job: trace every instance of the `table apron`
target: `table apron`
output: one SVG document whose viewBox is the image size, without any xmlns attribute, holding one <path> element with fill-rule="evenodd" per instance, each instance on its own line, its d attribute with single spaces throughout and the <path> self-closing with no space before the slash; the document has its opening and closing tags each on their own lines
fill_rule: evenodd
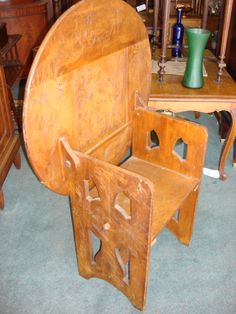
<svg viewBox="0 0 236 314">
<path fill-rule="evenodd" d="M 219 112 L 222 111 L 226 111 L 230 112 L 236 109 L 236 99 L 234 100 L 218 100 L 212 99 L 208 100 L 204 99 L 191 100 L 191 99 L 184 100 L 170 99 L 166 100 L 160 99 L 150 98 L 148 103 L 148 107 L 158 110 L 166 110 L 174 112 L 195 111 L 206 113 L 210 113 L 215 111 Z"/>
</svg>

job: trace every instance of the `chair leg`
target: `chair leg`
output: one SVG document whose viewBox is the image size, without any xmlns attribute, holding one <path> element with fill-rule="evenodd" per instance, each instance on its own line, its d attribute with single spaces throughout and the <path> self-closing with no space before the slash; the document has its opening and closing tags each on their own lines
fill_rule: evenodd
<svg viewBox="0 0 236 314">
<path fill-rule="evenodd" d="M 199 188 L 197 190 L 192 192 L 188 197 L 180 208 L 179 210 L 178 219 L 172 218 L 167 225 L 167 227 L 176 237 L 181 243 L 185 245 L 189 245 L 190 242 L 192 237 L 193 228 L 195 215 L 195 211 L 197 203 L 198 198 Z"/>
<path fill-rule="evenodd" d="M 233 164 L 235 168 L 236 166 L 236 140 L 235 138 L 233 149 Z"/>
<path fill-rule="evenodd" d="M 21 167 L 21 159 L 20 152 L 18 151 L 13 161 L 14 164 L 17 169 L 20 169 Z"/>
<path fill-rule="evenodd" d="M 194 113 L 195 119 L 199 119 L 201 115 L 201 113 L 196 111 Z"/>
<path fill-rule="evenodd" d="M 0 209 L 3 209 L 4 207 L 4 195 L 2 189 L 0 189 Z"/>
</svg>

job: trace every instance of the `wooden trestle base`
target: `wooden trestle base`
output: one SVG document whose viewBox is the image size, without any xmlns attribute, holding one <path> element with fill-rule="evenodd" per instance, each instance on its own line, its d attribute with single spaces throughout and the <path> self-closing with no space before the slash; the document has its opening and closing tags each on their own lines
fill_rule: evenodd
<svg viewBox="0 0 236 314">
<path fill-rule="evenodd" d="M 133 125 L 132 156 L 119 167 L 87 155 L 78 151 L 74 151 L 66 138 L 60 138 L 58 147 L 65 181 L 69 180 L 73 222 L 79 273 L 86 278 L 96 277 L 106 280 L 126 295 L 134 306 L 143 311 L 145 305 L 151 244 L 166 226 L 182 244 L 188 245 L 191 239 L 203 165 L 207 140 L 207 132 L 203 127 L 192 123 L 176 119 L 142 109 L 134 111 Z M 187 149 L 185 157 L 181 157 L 174 149 L 177 142 L 182 139 Z M 159 144 L 152 146 L 151 144 L 151 132 L 158 134 Z M 100 249 L 96 252 L 93 246 L 93 236 L 100 240 Z"/>
</svg>

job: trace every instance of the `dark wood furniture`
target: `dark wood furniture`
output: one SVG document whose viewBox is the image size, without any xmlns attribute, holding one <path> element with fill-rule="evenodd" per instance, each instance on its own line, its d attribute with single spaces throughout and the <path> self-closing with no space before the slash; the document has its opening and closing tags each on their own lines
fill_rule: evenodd
<svg viewBox="0 0 236 314">
<path fill-rule="evenodd" d="M 6 23 L 4 23 L 0 22 L 0 49 L 5 46 L 8 40 L 7 36 Z"/>
<path fill-rule="evenodd" d="M 2 187 L 5 179 L 13 162 L 16 168 L 20 168 L 21 163 L 19 150 L 20 144 L 18 135 L 16 135 L 14 131 L 12 117 L 11 117 L 9 96 L 6 84 L 5 76 L 4 71 L 2 66 L 0 64 L 0 208 L 3 209 L 4 205 L 4 197 Z"/>
<path fill-rule="evenodd" d="M 20 41 L 17 44 L 20 62 L 24 66 L 24 70 L 21 74 L 21 78 L 27 76 L 30 67 L 32 62 L 32 50 L 34 47 L 39 45 L 47 32 L 50 26 L 53 21 L 53 9 L 51 0 L 9 0 L 0 2 L 0 22 L 5 22 L 7 26 L 7 31 L 9 35 L 14 34 L 20 34 L 22 37 Z"/>
<path fill-rule="evenodd" d="M 17 48 L 17 44 L 21 37 L 22 36 L 18 34 L 10 35 L 6 34 L 4 45 L 1 46 L 0 51 L 0 63 L 3 67 L 5 74 L 8 92 L 10 102 L 10 106 L 13 112 L 15 121 L 16 121 L 18 128 L 19 132 L 21 132 L 21 128 L 22 124 L 21 122 L 21 118 L 17 111 L 14 100 L 12 96 L 11 89 L 16 81 L 19 79 L 23 70 L 23 66 L 20 62 Z"/>
<path fill-rule="evenodd" d="M 13 85 L 20 76 L 23 67 L 19 59 L 17 44 L 21 38 L 21 35 L 17 34 L 13 34 L 11 35 L 7 35 L 7 41 L 5 45 L 0 48 L 0 62 L 4 68 L 7 84 L 12 87 Z"/>
<path fill-rule="evenodd" d="M 85 278 L 97 277 L 106 280 L 124 293 L 137 308 L 143 309 L 145 305 L 151 245 L 160 232 L 166 227 L 184 244 L 189 244 L 193 230 L 194 216 L 199 191 L 207 139 L 206 129 L 199 125 L 182 120 L 169 117 L 147 110 L 151 79 L 151 57 L 149 41 L 146 29 L 136 12 L 122 0 L 83 0 L 65 13 L 58 22 L 53 25 L 40 47 L 31 69 L 26 88 L 24 108 L 24 137 L 28 155 L 33 167 L 41 182 L 54 191 L 71 197 L 73 223 L 79 272 Z M 132 156 L 118 167 L 131 144 Z M 92 238 L 97 238 L 101 248 L 96 249 Z M 183 145 L 178 152 L 178 142 Z"/>
<path fill-rule="evenodd" d="M 183 87 L 182 83 L 182 76 L 174 75 L 165 75 L 165 82 L 161 84 L 158 80 L 158 74 L 153 74 L 152 81 L 152 85 L 149 105 L 151 108 L 169 110 L 175 112 L 194 111 L 208 113 L 226 111 L 231 115 L 232 123 L 222 150 L 219 162 L 219 170 L 221 179 L 225 179 L 228 177 L 224 171 L 225 163 L 236 136 L 236 83 L 227 72 L 224 68 L 222 75 L 224 82 L 218 83 L 215 80 L 215 75 L 217 72 L 217 64 L 211 59 L 215 57 L 211 53 L 206 51 L 206 58 L 205 65 L 208 77 L 204 78 L 205 83 L 202 89 L 191 89 Z M 158 58 L 159 53 L 157 50 L 156 58 Z"/>
<path fill-rule="evenodd" d="M 66 11 L 73 3 L 73 1 L 71 0 L 53 0 L 53 8 L 54 20 L 55 20 L 60 17 L 60 15 Z M 77 2 L 79 1 L 74 1 Z"/>
</svg>

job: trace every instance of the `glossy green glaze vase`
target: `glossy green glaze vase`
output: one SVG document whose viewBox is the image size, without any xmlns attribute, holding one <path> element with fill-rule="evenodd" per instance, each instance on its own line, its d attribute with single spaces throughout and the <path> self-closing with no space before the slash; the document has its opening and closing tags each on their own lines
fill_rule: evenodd
<svg viewBox="0 0 236 314">
<path fill-rule="evenodd" d="M 204 29 L 196 28 L 190 28 L 186 30 L 188 49 L 188 58 L 184 76 L 182 83 L 185 87 L 192 88 L 200 88 L 204 85 L 203 74 L 203 60 L 204 52 L 208 39 L 210 35 L 210 31 Z"/>
</svg>

